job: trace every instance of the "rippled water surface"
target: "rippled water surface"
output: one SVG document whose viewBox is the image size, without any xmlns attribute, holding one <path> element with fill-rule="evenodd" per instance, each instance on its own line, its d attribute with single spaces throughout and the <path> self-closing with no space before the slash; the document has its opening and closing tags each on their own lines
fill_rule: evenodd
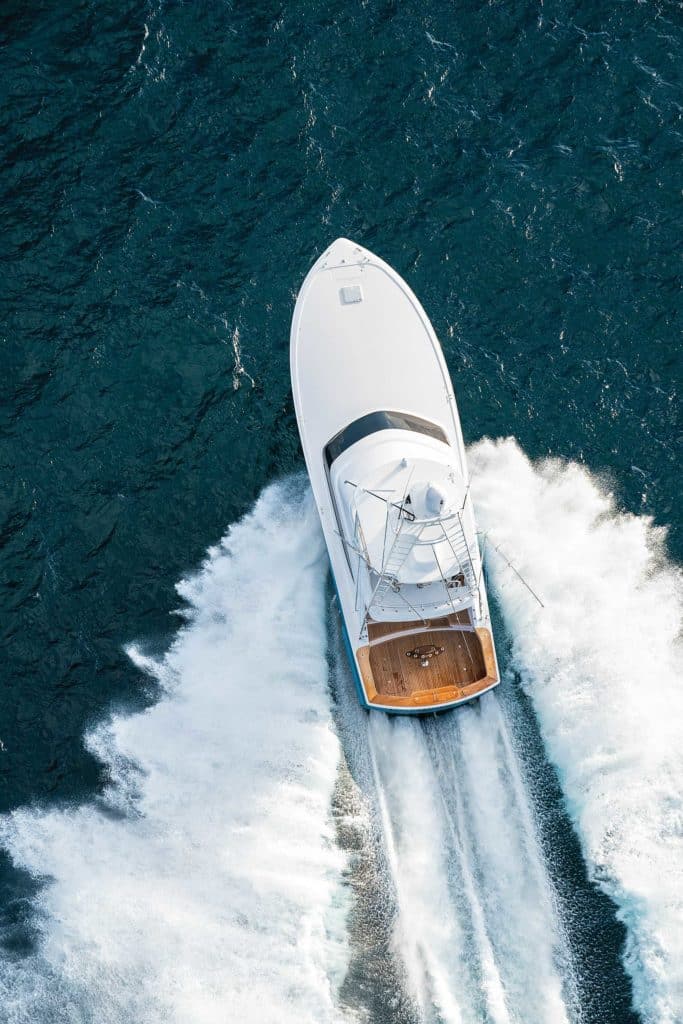
<svg viewBox="0 0 683 1024">
<path fill-rule="evenodd" d="M 595 622 L 617 642 L 612 663 L 654 697 L 642 719 L 645 762 L 627 743 L 640 726 L 632 703 L 599 766 L 632 794 L 634 778 L 654 777 L 670 735 L 658 732 L 651 708 L 672 708 L 654 677 L 623 651 L 644 621 L 651 627 L 640 651 L 675 679 L 672 566 L 681 558 L 680 282 L 683 17 L 679 4 L 447 3 L 9 3 L 0 12 L 2 266 L 0 358 L 1 564 L 0 811 L 17 811 L 0 866 L 1 992 L 16 1021 L 218 1021 L 232 1019 L 326 1020 L 345 1012 L 372 1020 L 536 1020 L 635 1021 L 675 1020 L 683 1000 L 667 961 L 683 944 L 664 914 L 663 892 L 638 888 L 632 873 L 629 814 L 652 813 L 667 843 L 681 830 L 674 762 L 651 803 L 604 798 L 585 738 L 596 720 L 595 744 L 613 729 L 598 649 L 566 638 Z M 545 626 L 530 623 L 501 583 L 498 631 L 508 693 L 478 721 L 462 718 L 439 731 L 356 721 L 337 667 L 327 701 L 324 650 L 335 663 L 335 623 L 323 624 L 324 571 L 313 521 L 298 481 L 267 492 L 242 530 L 194 576 L 209 546 L 251 508 L 266 485 L 303 468 L 288 381 L 289 326 L 296 290 L 314 258 L 339 234 L 360 241 L 393 264 L 420 296 L 441 340 L 458 396 L 466 441 L 514 434 L 518 445 L 474 449 L 487 517 L 513 508 L 508 537 L 555 601 Z M 268 735 L 266 696 L 225 705 L 211 675 L 227 665 L 232 679 L 319 680 L 312 697 L 274 708 L 299 757 L 316 761 L 313 782 L 282 766 L 282 749 L 235 777 L 209 709 L 224 709 L 227 745 L 244 743 L 234 715 L 253 716 L 255 746 Z M 246 807 L 274 814 L 266 839 L 284 853 L 280 885 L 265 860 L 244 876 L 220 858 L 254 823 Z M 487 742 L 500 760 L 496 775 L 477 777 L 486 806 L 515 807 L 515 827 L 498 842 L 477 807 L 461 758 Z M 304 861 L 268 799 L 269 779 L 286 779 L 300 835 L 321 849 Z M 423 851 L 406 843 L 406 829 L 441 835 L 442 869 L 429 892 L 415 879 Z M 417 820 L 394 783 L 408 763 L 428 797 Z M 208 849 L 189 805 L 202 800 L 217 830 L 225 807 L 226 829 Z M 515 946 L 542 966 L 531 1002 L 514 965 Z M 188 882 L 164 926 L 138 938 L 155 905 L 168 906 L 182 879 Z M 551 545 L 536 564 L 520 508 L 534 507 L 536 530 Z M 500 848 L 520 859 L 524 890 L 501 883 Z M 600 692 L 604 698 L 575 735 L 569 758 L 565 727 Z M 258 648 L 235 593 L 266 623 L 267 645 Z M 538 653 L 551 640 L 574 670 L 539 668 Z M 523 453 L 585 466 L 544 469 L 532 482 Z M 227 780 L 260 779 L 241 812 Z M 260 920 L 271 968 L 254 982 Z M 674 846 L 654 845 L 665 875 L 680 866 Z M 159 900 L 125 887 L 132 864 Z M 549 566 L 549 550 L 566 559 L 568 592 Z M 268 558 L 239 561 L 251 531 Z M 655 574 L 645 605 L 622 595 Z M 195 611 L 183 633 L 172 614 L 182 599 Z M 187 703 L 187 717 L 162 708 L 168 691 Z M 286 548 L 262 524 L 279 516 Z M 118 892 L 139 912 L 117 919 Z M 210 623 L 231 627 L 229 652 Z M 310 873 L 309 894 L 290 883 L 302 871 Z M 215 793 L 201 757 L 209 757 L 220 783 Z M 185 877 L 199 861 L 197 889 Z M 299 593 L 290 607 L 283 578 Z M 217 908 L 211 892 L 233 893 Z M 167 850 L 168 872 L 154 875 Z M 491 926 L 509 915 L 509 932 Z"/>
</svg>

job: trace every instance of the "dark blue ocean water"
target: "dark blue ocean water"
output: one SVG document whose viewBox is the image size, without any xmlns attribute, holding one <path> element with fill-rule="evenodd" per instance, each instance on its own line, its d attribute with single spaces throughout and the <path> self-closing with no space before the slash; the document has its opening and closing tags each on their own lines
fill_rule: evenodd
<svg viewBox="0 0 683 1024">
<path fill-rule="evenodd" d="M 140 707 L 152 700 L 122 648 L 137 637 L 162 650 L 175 630 L 176 581 L 199 563 L 208 545 L 250 508 L 266 483 L 303 467 L 288 381 L 289 326 L 296 290 L 311 263 L 334 237 L 347 235 L 379 253 L 410 282 L 436 326 L 455 385 L 467 440 L 513 434 L 530 458 L 549 454 L 579 461 L 607 480 L 621 506 L 668 526 L 671 558 L 682 553 L 679 396 L 681 378 L 680 281 L 683 24 L 679 3 L 290 3 L 9 3 L 0 12 L 2 276 L 0 356 L 1 572 L 0 809 L 94 799 L 104 782 L 102 764 L 83 748 L 83 733 L 113 707 Z M 585 1020 L 631 1021 L 629 980 L 619 964 L 624 935 L 609 903 L 591 888 L 529 711 L 529 757 L 546 781 L 537 788 L 561 848 L 558 857 L 582 907 L 573 940 L 584 945 Z M 35 942 L 35 912 L 30 897 L 40 883 L 4 862 L 0 900 L 6 956 L 21 959 Z"/>
</svg>

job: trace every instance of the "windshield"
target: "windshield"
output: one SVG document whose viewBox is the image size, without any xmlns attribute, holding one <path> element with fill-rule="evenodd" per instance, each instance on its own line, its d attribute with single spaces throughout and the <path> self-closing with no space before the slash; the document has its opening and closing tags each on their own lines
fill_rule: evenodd
<svg viewBox="0 0 683 1024">
<path fill-rule="evenodd" d="M 385 429 L 403 429 L 426 434 L 448 445 L 448 441 L 445 432 L 437 425 L 413 415 L 392 411 L 378 411 L 366 415 L 354 421 L 332 438 L 325 448 L 326 459 L 328 467 L 346 450 L 361 439 L 369 435 Z"/>
</svg>

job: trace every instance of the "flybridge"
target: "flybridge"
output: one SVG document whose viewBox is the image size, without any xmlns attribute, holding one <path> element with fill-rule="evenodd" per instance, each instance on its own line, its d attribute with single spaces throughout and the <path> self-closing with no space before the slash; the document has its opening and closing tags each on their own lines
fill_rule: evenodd
<svg viewBox="0 0 683 1024">
<path fill-rule="evenodd" d="M 407 433 L 392 426 L 365 436 L 340 452 L 328 472 L 341 534 L 344 539 L 355 587 L 354 606 L 360 616 L 360 638 L 367 636 L 367 618 L 385 622 L 417 617 L 421 620 L 460 611 L 473 605 L 479 610 L 480 573 L 475 569 L 472 543 L 476 548 L 476 534 L 468 539 L 465 524 L 469 491 L 464 478 L 452 463 L 453 451 L 437 432 L 439 428 L 430 424 L 431 430 Z"/>
<path fill-rule="evenodd" d="M 433 617 L 458 612 L 479 603 L 479 580 L 462 522 L 464 507 L 432 516 L 417 516 L 410 507 L 415 505 L 410 492 L 403 494 L 382 494 L 345 481 L 353 489 L 352 508 L 354 531 L 350 549 L 356 560 L 356 610 L 363 610 L 361 638 L 367 636 L 367 620 L 388 621 L 409 617 L 425 621 Z M 366 498 L 381 503 L 384 521 L 380 551 L 370 549 L 363 526 L 362 508 Z M 433 483 L 421 488 L 428 494 L 431 487 L 436 494 L 443 493 Z"/>
</svg>

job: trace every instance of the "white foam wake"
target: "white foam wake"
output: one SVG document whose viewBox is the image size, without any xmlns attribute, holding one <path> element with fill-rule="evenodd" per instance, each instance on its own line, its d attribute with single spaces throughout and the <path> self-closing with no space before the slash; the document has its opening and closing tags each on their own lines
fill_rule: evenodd
<svg viewBox="0 0 683 1024">
<path fill-rule="evenodd" d="M 508 727 L 495 695 L 488 695 L 478 708 L 424 722 L 373 716 L 369 724 L 369 742 L 389 865 L 396 889 L 396 952 L 406 967 L 407 982 L 423 1021 L 470 1024 L 475 1022 L 561 1024 L 572 1017 L 573 973 L 518 763 L 510 742 Z"/>
<path fill-rule="evenodd" d="M 345 967 L 345 910 L 340 882 L 345 862 L 334 841 L 330 804 L 340 753 L 330 718 L 327 682 L 324 585 L 326 569 L 314 508 L 293 485 L 275 485 L 266 491 L 252 512 L 210 553 L 200 572 L 177 588 L 189 605 L 188 620 L 163 661 L 150 660 L 133 648 L 130 657 L 162 683 L 166 695 L 145 713 L 113 719 L 89 738 L 89 746 L 110 766 L 114 781 L 103 808 L 91 805 L 62 811 L 18 811 L 2 823 L 0 838 L 16 863 L 34 875 L 51 877 L 38 901 L 42 920 L 39 949 L 27 962 L 2 964 L 0 1000 L 11 1023 L 68 1022 L 107 1024 L 214 1024 L 232 1021 L 280 1024 L 339 1020 L 334 991 Z"/>
<path fill-rule="evenodd" d="M 678 634 L 681 621 L 681 576 L 664 558 L 663 535 L 647 518 L 618 513 L 610 495 L 580 466 L 553 461 L 532 465 L 513 440 L 478 443 L 469 453 L 479 522 L 545 600 L 542 611 L 494 553 L 489 554 L 489 568 L 513 641 L 513 657 L 538 717 L 547 752 L 556 767 L 592 876 L 616 902 L 628 933 L 625 964 L 633 980 L 635 1005 L 647 1021 L 670 1024 L 683 1019 L 683 679 Z"/>
</svg>

